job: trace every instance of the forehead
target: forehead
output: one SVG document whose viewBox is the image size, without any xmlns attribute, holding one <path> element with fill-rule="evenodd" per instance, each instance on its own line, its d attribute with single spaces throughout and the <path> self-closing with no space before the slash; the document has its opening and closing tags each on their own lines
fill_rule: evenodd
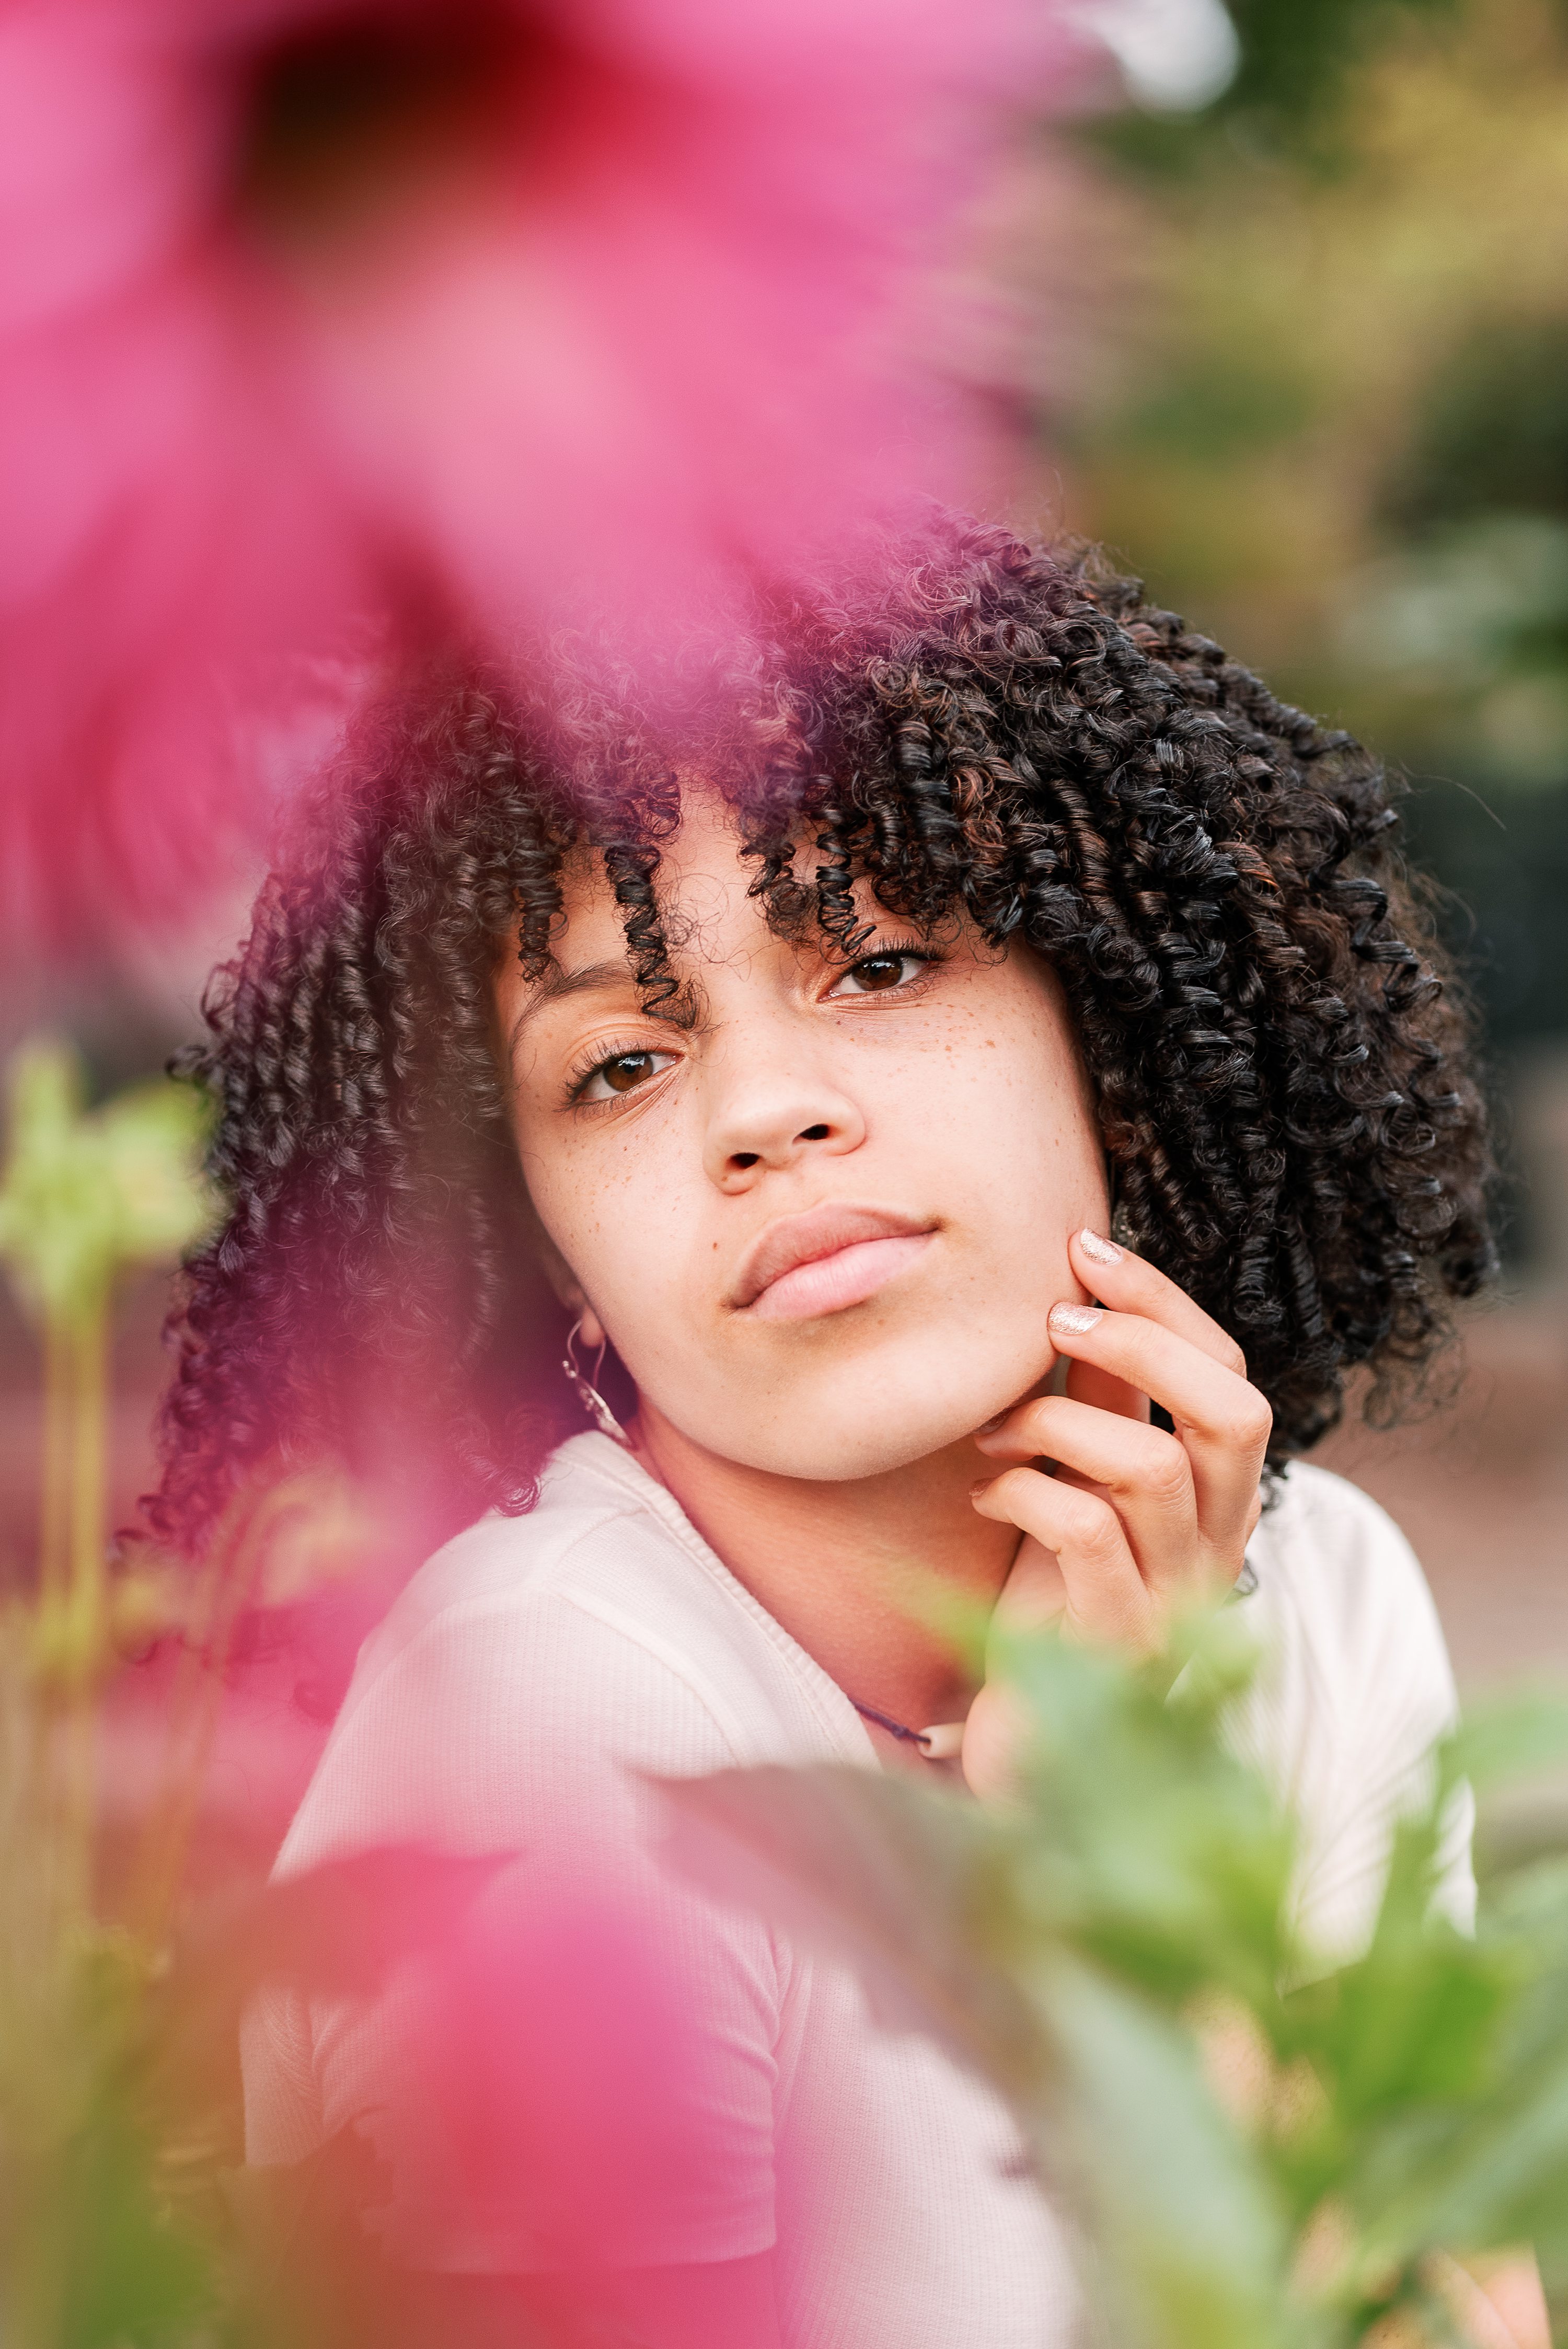
<svg viewBox="0 0 1568 2349">
<path fill-rule="evenodd" d="M 769 947 L 786 956 L 836 951 L 830 934 L 819 921 L 814 880 L 826 857 L 807 823 L 794 843 L 793 880 L 771 873 L 772 886 L 765 898 L 758 886 L 767 859 L 748 846 L 740 817 L 717 792 L 699 782 L 683 786 L 680 822 L 655 842 L 656 866 L 647 871 L 640 860 L 623 860 L 619 900 L 603 846 L 581 843 L 563 860 L 561 875 L 562 915 L 552 941 L 557 969 L 661 947 L 671 969 L 725 964 Z M 853 886 L 850 902 L 856 927 L 877 911 L 869 878 Z"/>
<path fill-rule="evenodd" d="M 797 943 L 778 934 L 761 898 L 752 894 L 758 862 L 744 858 L 740 821 L 717 792 L 699 783 L 682 787 L 680 822 L 656 841 L 657 865 L 651 872 L 640 854 L 622 859 L 619 899 L 603 845 L 582 841 L 565 854 L 560 872 L 561 914 L 552 929 L 549 962 L 524 968 L 511 936 L 494 973 L 498 1008 L 507 1020 L 530 1020 L 569 1004 L 590 1015 L 595 1003 L 633 988 L 649 1009 L 658 1000 L 671 1017 L 689 1018 L 707 994 L 702 973 L 720 968 L 755 975 L 767 954 L 790 956 L 823 938 L 813 920 Z M 798 860 L 803 875 L 819 858 L 810 849 Z"/>
<path fill-rule="evenodd" d="M 679 824 L 653 843 L 658 864 L 645 883 L 631 885 L 636 895 L 656 904 L 659 921 L 673 947 L 678 935 L 700 950 L 697 940 L 703 927 L 748 911 L 754 921 L 766 918 L 760 902 L 747 896 L 758 870 L 757 860 L 744 857 L 740 820 L 714 790 L 689 783 L 682 788 Z M 624 906 L 618 906 L 603 848 L 583 842 L 573 848 L 563 862 L 561 879 L 563 915 L 569 934 L 587 926 L 623 925 Z M 801 871 L 807 870 L 807 858 L 799 858 Z M 812 864 L 819 854 L 813 848 L 808 855 Z"/>
<path fill-rule="evenodd" d="M 659 1009 L 682 1024 L 697 1014 L 718 974 L 773 988 L 806 964 L 848 963 L 895 927 L 939 940 L 944 954 L 966 946 L 981 963 L 1008 961 L 1008 948 L 989 947 L 957 907 L 922 921 L 880 905 L 872 875 L 834 885 L 826 922 L 814 884 L 820 866 L 834 861 L 816 836 L 819 827 L 803 818 L 795 839 L 791 874 L 779 875 L 777 858 L 748 850 L 742 819 L 720 792 L 700 781 L 683 785 L 679 822 L 656 840 L 656 866 L 632 854 L 620 859 L 620 897 L 602 845 L 582 840 L 565 854 L 560 869 L 561 911 L 552 928 L 548 959 L 524 966 L 513 934 L 503 947 L 493 974 L 498 1009 L 508 1021 L 533 1020 L 568 1003 L 591 1013 L 593 1002 L 630 988 L 646 1009 Z M 770 852 L 788 835 L 769 836 Z"/>
</svg>

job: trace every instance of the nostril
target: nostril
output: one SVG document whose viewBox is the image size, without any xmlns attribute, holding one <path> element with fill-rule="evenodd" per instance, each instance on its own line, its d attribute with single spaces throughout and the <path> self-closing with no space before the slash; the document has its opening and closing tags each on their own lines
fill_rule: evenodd
<svg viewBox="0 0 1568 2349">
<path fill-rule="evenodd" d="M 732 1154 L 729 1164 L 737 1170 L 746 1170 L 758 1163 L 758 1154 L 751 1153 Z"/>
<path fill-rule="evenodd" d="M 829 1139 L 830 1128 L 826 1123 L 820 1123 L 802 1131 L 796 1138 L 810 1141 L 818 1141 Z"/>
</svg>

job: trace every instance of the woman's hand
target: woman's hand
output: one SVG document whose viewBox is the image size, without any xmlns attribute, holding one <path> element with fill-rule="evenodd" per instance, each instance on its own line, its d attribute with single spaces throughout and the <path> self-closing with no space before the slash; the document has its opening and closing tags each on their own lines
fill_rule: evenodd
<svg viewBox="0 0 1568 2349">
<path fill-rule="evenodd" d="M 1021 1404 L 975 1439 L 1003 1471 L 974 1489 L 979 1513 L 1016 1526 L 1024 1536 L 993 1619 L 998 1632 L 1059 1619 L 1069 1636 L 1117 1642 L 1141 1653 L 1158 1648 L 1173 1609 L 1222 1595 L 1236 1580 L 1261 1508 L 1260 1478 L 1273 1420 L 1267 1402 L 1248 1381 L 1242 1350 L 1181 1289 L 1143 1260 L 1086 1231 L 1070 1242 L 1073 1270 L 1104 1306 L 1057 1305 L 1048 1324 L 1057 1352 L 1071 1359 L 1066 1392 Z M 988 1679 L 972 1706 L 961 1753 L 965 1775 L 977 1793 L 997 1793 L 1010 1785 L 1020 1720 L 1006 1685 Z M 1150 1399 L 1171 1417 L 1173 1433 L 1150 1423 Z"/>
</svg>

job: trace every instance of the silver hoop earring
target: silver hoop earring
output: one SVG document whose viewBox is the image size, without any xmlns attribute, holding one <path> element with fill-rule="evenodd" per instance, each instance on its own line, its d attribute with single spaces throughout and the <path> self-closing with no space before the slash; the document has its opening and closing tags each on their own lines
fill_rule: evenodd
<svg viewBox="0 0 1568 2349">
<path fill-rule="evenodd" d="M 630 1438 L 593 1383 L 600 1374 L 608 1340 L 602 1340 L 595 1359 L 592 1378 L 584 1375 L 576 1360 L 576 1342 L 583 1325 L 581 1316 L 568 1335 L 562 1369 L 583 1409 L 597 1429 L 627 1451 L 634 1448 Z"/>
</svg>

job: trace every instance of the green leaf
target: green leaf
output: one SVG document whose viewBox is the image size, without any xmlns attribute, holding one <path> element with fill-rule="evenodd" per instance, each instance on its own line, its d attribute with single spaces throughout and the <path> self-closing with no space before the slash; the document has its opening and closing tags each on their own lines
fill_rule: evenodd
<svg viewBox="0 0 1568 2349">
<path fill-rule="evenodd" d="M 18 1053 L 11 1068 L 8 1157 L 0 1190 L 0 1254 L 7 1259 L 23 1301 L 34 1314 L 76 1320 L 97 1312 L 117 1268 L 170 1257 L 200 1237 L 210 1211 L 198 1170 L 205 1113 L 193 1092 L 166 1081 L 134 1089 L 94 1113 L 84 1111 L 85 1079 L 78 1057 L 63 1046 L 36 1041 Z"/>
<path fill-rule="evenodd" d="M 1214 2100 L 1191 2033 L 1095 1971 L 1068 1963 L 1053 1969 L 1043 2000 L 1064 2062 L 1065 2093 L 1040 2133 L 1048 2146 L 1069 2142 L 1078 2199 L 1094 2236 L 1099 2295 L 1115 2317 L 1117 2339 L 1157 2349 L 1264 2349 L 1305 2338 L 1302 2313 L 1290 2309 L 1284 2285 L 1289 2245 L 1284 2215 L 1263 2168 Z"/>
<path fill-rule="evenodd" d="M 1568 1696 L 1556 1690 L 1521 1691 L 1473 1704 L 1443 1749 L 1442 1764 L 1446 1784 L 1467 1782 L 1479 1795 L 1505 1783 L 1531 1777 L 1568 1760 Z"/>
<path fill-rule="evenodd" d="M 1371 1943 L 1355 1962 L 1305 1983 L 1291 1921 L 1293 1837 L 1269 1789 L 1226 1748 L 1226 1721 L 1248 1661 L 1225 1626 L 1212 1648 L 1191 1627 L 1174 1655 L 1142 1667 L 1047 1636 L 1015 1643 L 1005 1661 L 1034 1723 L 1020 1801 L 991 1811 L 908 1780 L 854 1771 L 737 1773 L 670 1788 L 707 1881 L 860 1967 L 886 2021 L 931 2030 L 1008 2095 L 1054 2188 L 1078 2214 L 1090 2246 L 1088 2273 L 1120 2349 L 1346 2349 L 1413 2283 L 1434 2250 L 1480 2251 L 1535 2240 L 1549 2285 L 1568 2291 L 1568 1860 L 1516 1874 L 1470 1939 L 1432 1912 L 1435 1870 L 1456 1779 L 1528 1768 L 1556 1751 L 1564 1709 L 1553 1699 L 1494 1709 L 1449 1744 L 1425 1808 L 1398 1826 Z M 1217 2000 L 1252 2018 L 1261 2066 L 1253 2106 L 1231 2117 L 1211 2088 L 1189 2013 Z M 1306 2257 L 1331 2212 L 1332 2258 Z"/>
<path fill-rule="evenodd" d="M 1005 1959 L 1019 1944 L 1008 1890 L 1012 1830 L 975 1806 L 865 1769 L 765 1767 L 659 1783 L 676 1822 L 667 1847 L 673 1860 L 719 1897 L 757 1908 L 810 1945 L 853 1964 L 865 1981 L 878 2015 L 889 2027 L 928 2031 L 1021 2106 L 1037 2092 L 1049 2055 L 1039 2027 Z"/>
</svg>

